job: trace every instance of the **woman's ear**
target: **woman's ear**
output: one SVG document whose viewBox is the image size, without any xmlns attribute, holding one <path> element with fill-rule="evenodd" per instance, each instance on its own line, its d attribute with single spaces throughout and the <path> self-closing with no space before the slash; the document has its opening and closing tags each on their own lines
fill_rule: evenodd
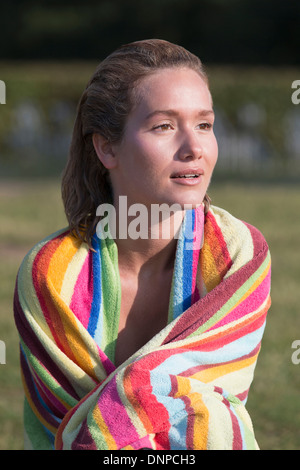
<svg viewBox="0 0 300 470">
<path fill-rule="evenodd" d="M 109 170 L 115 168 L 116 164 L 116 159 L 113 152 L 112 147 L 108 140 L 101 135 L 97 133 L 95 133 L 92 137 L 93 141 L 93 145 L 97 155 L 99 159 L 105 168 Z"/>
</svg>

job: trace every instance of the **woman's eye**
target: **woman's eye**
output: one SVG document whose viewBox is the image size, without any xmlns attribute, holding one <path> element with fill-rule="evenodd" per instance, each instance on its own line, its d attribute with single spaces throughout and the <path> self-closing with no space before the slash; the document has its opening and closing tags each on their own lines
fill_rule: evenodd
<svg viewBox="0 0 300 470">
<path fill-rule="evenodd" d="M 202 130 L 208 130 L 212 128 L 212 124 L 210 123 L 201 123 L 200 125 L 199 123 L 199 128 Z"/>
<path fill-rule="evenodd" d="M 162 123 L 164 124 L 161 124 L 157 126 L 154 127 L 155 130 L 159 130 L 164 131 L 171 129 L 171 124 L 167 123 Z"/>
</svg>

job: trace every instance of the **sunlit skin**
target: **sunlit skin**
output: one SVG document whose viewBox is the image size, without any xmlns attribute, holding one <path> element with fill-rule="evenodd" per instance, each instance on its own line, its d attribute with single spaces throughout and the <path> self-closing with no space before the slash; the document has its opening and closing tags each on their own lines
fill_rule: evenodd
<svg viewBox="0 0 300 470">
<path fill-rule="evenodd" d="M 210 182 L 218 155 L 218 148 L 213 129 L 214 117 L 211 95 L 206 84 L 199 74 L 190 69 L 175 68 L 161 70 L 143 79 L 137 89 L 138 102 L 128 116 L 125 131 L 121 142 L 111 146 L 100 135 L 94 135 L 94 146 L 100 160 L 109 171 L 112 185 L 115 205 L 118 210 L 118 197 L 125 194 L 129 205 L 140 202 L 150 209 L 151 204 L 175 204 L 195 206 L 201 204 Z M 176 244 L 175 239 L 145 240 L 127 240 L 116 240 L 118 248 L 122 296 L 119 330 L 119 337 L 117 342 L 116 363 L 121 362 L 146 342 L 166 324 Z M 188 174 L 188 178 L 182 178 L 184 173 Z"/>
<path fill-rule="evenodd" d="M 195 71 L 188 69 L 164 69 L 142 80 L 138 87 L 139 101 L 127 119 L 126 128 L 123 139 L 118 145 L 114 145 L 110 152 L 102 156 L 103 163 L 109 169 L 116 203 L 119 195 L 127 195 L 129 205 L 138 202 L 148 206 L 152 203 L 164 203 L 197 204 L 201 203 L 208 187 L 215 164 L 217 160 L 218 150 L 216 139 L 213 130 L 214 116 L 211 95 L 206 84 Z M 204 174 L 196 180 L 171 179 L 171 175 L 180 170 L 198 169 L 203 170 Z"/>
<path fill-rule="evenodd" d="M 150 204 L 175 204 L 195 206 L 201 204 L 208 187 L 218 154 L 218 148 L 213 129 L 214 115 L 210 91 L 200 75 L 191 69 L 174 68 L 161 70 L 143 79 L 137 88 L 138 102 L 127 118 L 126 127 L 122 141 L 116 145 L 111 146 L 99 135 L 94 135 L 94 142 L 97 153 L 103 164 L 109 171 L 113 189 L 115 206 L 118 211 L 119 195 L 126 195 L 128 206 L 137 203 L 142 203 L 150 210 Z M 184 171 L 195 173 L 193 178 L 173 178 Z"/>
</svg>

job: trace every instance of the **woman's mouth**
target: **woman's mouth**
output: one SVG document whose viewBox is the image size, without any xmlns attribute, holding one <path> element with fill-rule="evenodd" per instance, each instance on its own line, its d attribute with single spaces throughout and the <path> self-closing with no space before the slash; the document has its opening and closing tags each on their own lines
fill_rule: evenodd
<svg viewBox="0 0 300 470">
<path fill-rule="evenodd" d="M 196 178 L 200 176 L 200 174 L 196 173 L 198 174 L 193 174 L 181 175 L 174 177 L 171 178 Z"/>
<path fill-rule="evenodd" d="M 202 169 L 193 170 L 189 169 L 188 170 L 184 170 L 171 174 L 171 178 L 174 182 L 182 184 L 188 184 L 190 185 L 197 184 L 201 181 L 201 177 L 204 173 Z"/>
</svg>

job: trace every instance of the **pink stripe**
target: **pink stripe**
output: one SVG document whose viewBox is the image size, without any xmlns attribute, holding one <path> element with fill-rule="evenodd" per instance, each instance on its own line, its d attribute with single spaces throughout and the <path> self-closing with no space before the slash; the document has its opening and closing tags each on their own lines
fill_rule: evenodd
<svg viewBox="0 0 300 470">
<path fill-rule="evenodd" d="M 72 310 L 78 319 L 83 325 L 87 329 L 89 323 L 89 319 L 90 315 L 93 296 L 93 280 L 92 261 L 92 257 L 90 251 L 83 265 L 76 282 L 73 293 L 72 298 L 70 305 L 70 309 Z"/>
<path fill-rule="evenodd" d="M 133 423 L 132 423 L 120 398 L 117 390 L 116 379 L 116 375 L 103 390 L 98 403 L 103 419 L 109 431 L 110 435 L 114 438 L 119 449 L 140 439 L 140 437 L 137 432 Z M 100 428 L 101 430 L 101 423 L 97 423 Z M 104 437 L 106 433 L 102 430 Z"/>
<path fill-rule="evenodd" d="M 148 435 L 145 436 L 137 441 L 134 442 L 129 444 L 131 446 L 136 450 L 139 450 L 143 448 L 148 448 L 152 449 L 153 447 L 153 445 L 151 441 L 150 440 Z"/>
<path fill-rule="evenodd" d="M 241 318 L 245 315 L 245 312 L 250 312 L 258 305 L 262 305 L 269 293 L 270 285 L 270 270 L 267 275 L 256 289 L 242 302 L 227 315 L 214 325 L 209 331 L 220 327 L 228 324 Z"/>
</svg>

